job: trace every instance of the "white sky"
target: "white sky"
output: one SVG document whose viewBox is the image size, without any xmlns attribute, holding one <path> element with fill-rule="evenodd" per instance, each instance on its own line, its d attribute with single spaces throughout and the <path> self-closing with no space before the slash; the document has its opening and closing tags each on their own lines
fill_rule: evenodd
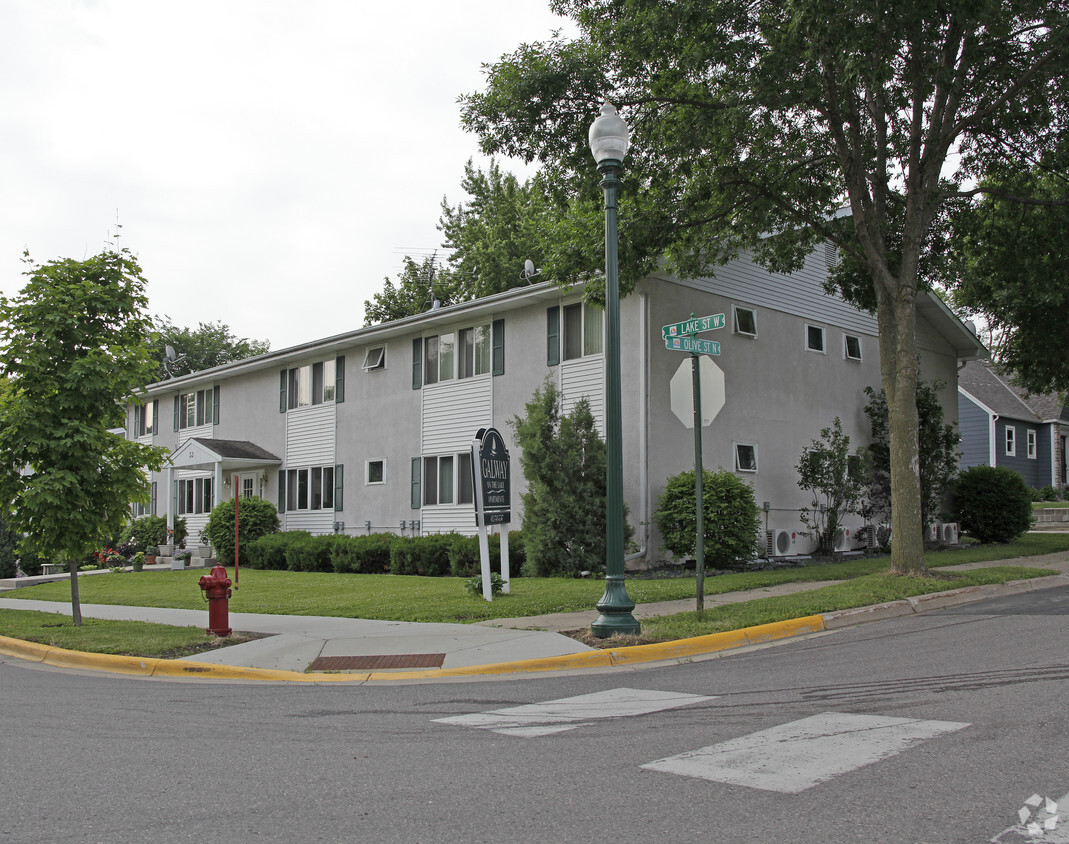
<svg viewBox="0 0 1069 844">
<path fill-rule="evenodd" d="M 189 0 L 0 0 L 0 291 L 11 297 L 24 285 L 23 249 L 38 261 L 95 255 L 111 240 L 118 217 L 124 244 L 138 256 L 149 284 L 150 310 L 183 326 L 222 319 L 240 336 L 269 340 L 274 350 L 362 326 L 364 301 L 400 272 L 403 254 L 441 246 L 437 225 L 443 195 L 454 205 L 464 198 L 459 186 L 468 157 L 482 164 L 475 137 L 461 131 L 457 95 L 483 89 L 482 65 L 523 43 L 544 39 L 567 22 L 551 15 L 545 0 Z"/>
</svg>

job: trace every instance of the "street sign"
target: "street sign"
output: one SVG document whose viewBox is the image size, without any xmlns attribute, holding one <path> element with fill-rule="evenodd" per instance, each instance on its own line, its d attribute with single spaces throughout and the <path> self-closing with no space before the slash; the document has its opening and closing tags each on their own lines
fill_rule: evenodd
<svg viewBox="0 0 1069 844">
<path fill-rule="evenodd" d="M 724 313 L 720 313 L 699 318 L 694 318 L 662 327 L 662 332 L 665 339 L 679 336 L 724 328 L 726 324 L 726 317 Z"/>
<path fill-rule="evenodd" d="M 724 372 L 708 357 L 699 357 L 700 385 L 699 399 L 703 426 L 709 425 L 724 406 L 726 397 Z M 673 412 L 688 430 L 694 427 L 694 403 L 691 368 L 691 362 L 683 360 L 670 382 L 670 405 Z"/>
<path fill-rule="evenodd" d="M 721 351 L 719 342 L 684 336 L 665 336 L 665 349 L 708 355 L 720 355 Z"/>
</svg>

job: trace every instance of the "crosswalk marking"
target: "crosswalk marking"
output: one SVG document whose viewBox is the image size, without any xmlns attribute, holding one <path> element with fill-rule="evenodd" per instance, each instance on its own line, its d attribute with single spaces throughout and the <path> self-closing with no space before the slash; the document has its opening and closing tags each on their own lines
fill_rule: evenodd
<svg viewBox="0 0 1069 844">
<path fill-rule="evenodd" d="M 478 713 L 434 719 L 438 723 L 472 727 L 520 737 L 535 737 L 568 731 L 583 726 L 588 726 L 597 719 L 643 715 L 712 700 L 715 697 L 651 690 L 619 688 L 596 693 Z"/>
<path fill-rule="evenodd" d="M 785 793 L 797 793 L 849 771 L 893 756 L 932 738 L 967 727 L 968 723 L 921 720 L 828 712 L 644 765 L 641 768 Z"/>
</svg>

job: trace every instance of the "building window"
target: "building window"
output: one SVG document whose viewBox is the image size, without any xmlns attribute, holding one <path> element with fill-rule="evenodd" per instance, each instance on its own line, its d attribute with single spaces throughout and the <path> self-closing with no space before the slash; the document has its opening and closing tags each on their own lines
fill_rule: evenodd
<svg viewBox="0 0 1069 844">
<path fill-rule="evenodd" d="M 213 505 L 213 478 L 208 478 L 178 480 L 178 515 L 210 513 Z"/>
<path fill-rule="evenodd" d="M 603 350 L 603 312 L 590 304 L 581 302 L 563 306 L 563 326 L 562 339 L 564 360 L 570 360 L 592 355 L 601 354 Z"/>
<path fill-rule="evenodd" d="M 422 502 L 425 506 L 445 504 L 471 504 L 474 500 L 471 455 L 468 451 L 456 454 L 423 457 Z"/>
<path fill-rule="evenodd" d="M 205 425 L 218 424 L 219 418 L 219 409 L 218 405 L 219 387 L 214 387 L 186 394 L 182 394 L 175 397 L 175 431 Z"/>
<path fill-rule="evenodd" d="M 380 484 L 385 484 L 385 459 L 367 460 L 366 462 L 365 483 L 369 485 Z"/>
<path fill-rule="evenodd" d="M 1005 452 L 1006 456 L 1015 456 L 1015 429 L 1012 425 L 1005 428 Z"/>
<path fill-rule="evenodd" d="M 734 443 L 735 461 L 735 471 L 744 472 L 756 473 L 758 465 L 757 462 L 757 446 L 753 444 Z"/>
<path fill-rule="evenodd" d="M 755 310 L 733 306 L 733 331 L 737 334 L 754 338 L 757 338 L 756 317 Z"/>
<path fill-rule="evenodd" d="M 825 333 L 823 328 L 816 326 L 806 324 L 806 346 L 807 350 L 819 353 L 825 353 Z"/>
<path fill-rule="evenodd" d="M 462 379 L 489 373 L 491 368 L 491 328 L 489 324 L 462 329 L 458 333 L 459 340 L 457 365 L 458 369 L 458 378 Z"/>
<path fill-rule="evenodd" d="M 291 409 L 327 403 L 335 401 L 337 377 L 337 363 L 335 358 L 330 360 L 289 369 L 285 376 L 286 408 Z"/>
<path fill-rule="evenodd" d="M 254 479 L 250 477 L 242 478 L 242 490 L 241 494 L 242 498 L 249 499 L 254 497 Z"/>
<path fill-rule="evenodd" d="M 314 467 L 288 470 L 286 480 L 286 510 L 292 511 L 333 509 L 335 488 L 334 481 L 334 466 Z"/>
<path fill-rule="evenodd" d="M 157 482 L 151 482 L 150 487 L 150 499 L 148 505 L 139 503 L 133 505 L 132 510 L 132 514 L 135 518 L 147 515 L 156 515 L 157 509 Z"/>
<path fill-rule="evenodd" d="M 157 425 L 158 411 L 158 400 L 154 400 L 142 405 L 134 405 L 134 437 L 141 437 L 157 433 L 158 429 Z"/>
<path fill-rule="evenodd" d="M 386 369 L 386 346 L 378 346 L 372 347 L 367 350 L 363 364 L 363 370 L 368 371 Z"/>
<path fill-rule="evenodd" d="M 844 357 L 849 360 L 862 361 L 861 342 L 859 337 L 851 335 L 844 335 Z"/>
<path fill-rule="evenodd" d="M 1027 457 L 1030 459 L 1037 459 L 1037 432 L 1030 428 L 1027 432 Z"/>
</svg>

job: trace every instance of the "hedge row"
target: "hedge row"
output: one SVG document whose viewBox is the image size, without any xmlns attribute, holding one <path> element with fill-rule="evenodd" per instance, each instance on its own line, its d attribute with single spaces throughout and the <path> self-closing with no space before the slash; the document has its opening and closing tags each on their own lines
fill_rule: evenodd
<svg viewBox="0 0 1069 844">
<path fill-rule="evenodd" d="M 249 543 L 240 564 L 255 569 L 352 573 L 387 573 L 411 575 L 471 577 L 480 572 L 479 538 L 450 533 L 417 537 L 406 537 L 385 533 L 357 536 L 335 535 L 313 535 L 304 531 L 288 531 L 269 534 Z M 515 577 L 521 573 L 525 560 L 521 532 L 515 531 L 509 533 L 510 573 Z M 492 535 L 489 545 L 492 571 L 500 572 L 500 539 Z"/>
</svg>

